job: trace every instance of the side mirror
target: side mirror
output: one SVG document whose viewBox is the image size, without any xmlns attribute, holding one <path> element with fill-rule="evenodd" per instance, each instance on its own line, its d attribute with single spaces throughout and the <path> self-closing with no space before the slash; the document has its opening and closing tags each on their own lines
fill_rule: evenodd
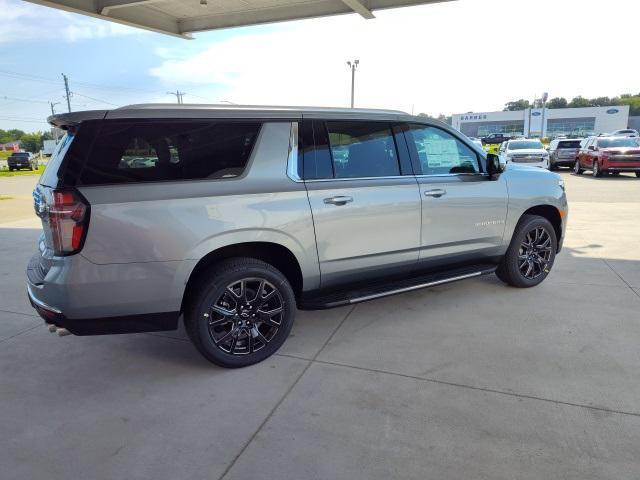
<svg viewBox="0 0 640 480">
<path fill-rule="evenodd" d="M 591 146 L 588 146 L 588 150 L 593 151 L 597 150 L 595 149 L 597 148 L 593 145 L 589 145 Z"/>
<path fill-rule="evenodd" d="M 503 163 L 498 155 L 491 153 L 487 153 L 487 172 L 491 178 L 499 174 L 505 170 L 505 164 Z"/>
</svg>

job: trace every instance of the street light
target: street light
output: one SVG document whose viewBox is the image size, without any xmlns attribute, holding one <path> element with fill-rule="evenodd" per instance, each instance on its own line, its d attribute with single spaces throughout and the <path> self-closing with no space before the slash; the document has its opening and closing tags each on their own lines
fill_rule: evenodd
<svg viewBox="0 0 640 480">
<path fill-rule="evenodd" d="M 355 78 L 355 71 L 359 65 L 359 61 L 360 60 L 356 59 L 352 61 L 347 61 L 347 64 L 351 70 L 351 108 L 354 108 L 354 100 Z"/>
</svg>

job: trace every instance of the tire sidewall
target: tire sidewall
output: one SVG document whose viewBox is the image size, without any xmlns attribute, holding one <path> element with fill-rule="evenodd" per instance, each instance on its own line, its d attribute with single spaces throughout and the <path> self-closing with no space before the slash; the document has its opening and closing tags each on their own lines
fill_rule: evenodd
<svg viewBox="0 0 640 480">
<path fill-rule="evenodd" d="M 191 327 L 195 332 L 198 338 L 192 340 L 201 353 L 209 360 L 221 366 L 233 368 L 251 365 L 262 361 L 277 351 L 288 337 L 294 322 L 296 307 L 295 297 L 292 289 L 285 277 L 277 270 L 257 265 L 247 266 L 240 268 L 234 268 L 227 271 L 215 269 L 203 285 L 189 313 L 189 321 L 194 323 Z M 209 334 L 208 322 L 204 316 L 209 307 L 220 297 L 228 285 L 244 278 L 257 278 L 264 279 L 277 288 L 282 297 L 284 314 L 281 326 L 273 339 L 259 351 L 246 355 L 231 355 L 218 348 Z"/>
<path fill-rule="evenodd" d="M 578 175 L 582 173 L 581 171 L 580 164 L 579 160 L 576 160 L 573 170 L 574 170 L 574 173 Z"/>
<path fill-rule="evenodd" d="M 540 284 L 549 274 L 554 264 L 556 255 L 557 243 L 557 239 L 555 231 L 552 225 L 546 218 L 536 216 L 525 218 L 517 225 L 511 244 L 507 253 L 507 267 L 510 271 L 514 284 L 519 287 L 531 287 Z M 518 267 L 518 256 L 520 246 L 528 232 L 538 227 L 544 227 L 551 237 L 552 249 L 549 262 L 543 274 L 534 279 L 528 279 L 521 273 Z"/>
</svg>

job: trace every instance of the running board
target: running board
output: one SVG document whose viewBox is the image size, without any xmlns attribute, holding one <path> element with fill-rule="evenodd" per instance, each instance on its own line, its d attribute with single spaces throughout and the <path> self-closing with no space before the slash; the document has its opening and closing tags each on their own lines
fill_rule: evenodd
<svg viewBox="0 0 640 480">
<path fill-rule="evenodd" d="M 420 289 L 444 284 L 494 273 L 496 269 L 496 265 L 480 264 L 434 273 L 382 283 L 380 282 L 367 286 L 360 286 L 351 290 L 345 289 L 333 292 L 304 296 L 299 300 L 298 305 L 300 309 L 307 310 L 326 309 L 358 303 Z"/>
</svg>

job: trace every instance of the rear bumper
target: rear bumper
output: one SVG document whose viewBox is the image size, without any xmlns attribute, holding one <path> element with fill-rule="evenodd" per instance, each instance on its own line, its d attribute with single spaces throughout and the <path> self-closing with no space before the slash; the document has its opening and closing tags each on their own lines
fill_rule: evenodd
<svg viewBox="0 0 640 480">
<path fill-rule="evenodd" d="M 32 306 L 46 323 L 54 325 L 60 328 L 65 328 L 73 334 L 81 336 L 90 335 L 116 334 L 176 330 L 180 312 L 165 312 L 113 317 L 73 319 L 66 318 L 59 308 L 49 305 L 39 300 L 33 292 L 29 284 L 27 290 L 29 299 Z"/>
<path fill-rule="evenodd" d="M 557 166 L 573 166 L 575 163 L 575 158 L 564 157 L 564 158 L 551 159 L 550 161 L 552 165 Z"/>
<path fill-rule="evenodd" d="M 32 306 L 45 321 L 78 335 L 88 335 L 169 330 L 176 330 L 180 313 L 184 282 L 178 280 L 176 269 L 181 262 L 153 262 L 145 263 L 97 265 L 78 255 L 67 257 L 43 257 L 39 252 L 34 255 L 27 268 L 27 291 Z"/>
</svg>

